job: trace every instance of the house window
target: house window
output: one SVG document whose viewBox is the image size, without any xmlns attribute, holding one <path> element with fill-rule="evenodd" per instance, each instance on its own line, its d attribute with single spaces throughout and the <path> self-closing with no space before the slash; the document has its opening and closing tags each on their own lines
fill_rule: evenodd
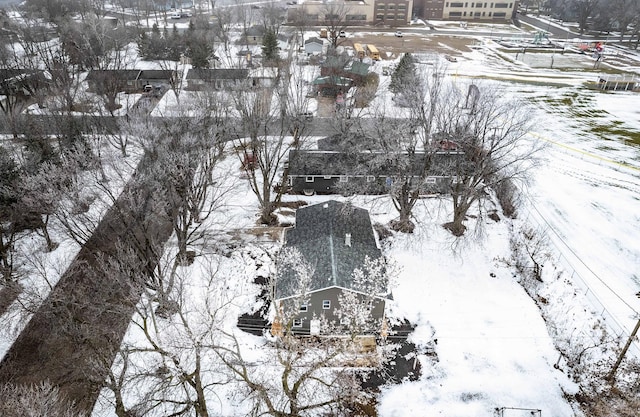
<svg viewBox="0 0 640 417">
<path fill-rule="evenodd" d="M 300 312 L 307 312 L 308 310 L 308 305 L 306 304 L 302 304 L 300 307 Z"/>
<path fill-rule="evenodd" d="M 461 17 L 462 13 L 460 12 L 450 12 L 449 15 L 451 17 Z"/>
<path fill-rule="evenodd" d="M 452 2 L 451 5 L 452 8 L 463 7 L 463 3 L 461 2 Z"/>
<path fill-rule="evenodd" d="M 348 182 L 348 176 L 340 176 L 339 182 L 346 183 L 344 182 Z"/>
<path fill-rule="evenodd" d="M 391 14 L 389 15 L 387 15 L 387 19 L 390 20 L 394 20 L 395 16 L 396 15 Z"/>
<path fill-rule="evenodd" d="M 314 181 L 314 177 L 312 176 L 306 176 L 305 178 L 305 182 L 309 183 L 313 183 Z"/>
<path fill-rule="evenodd" d="M 508 8 L 508 3 L 496 3 L 495 6 L 495 8 Z"/>
<path fill-rule="evenodd" d="M 384 19 L 384 15 L 382 14 L 377 14 L 376 16 L 376 20 L 382 20 Z"/>
<path fill-rule="evenodd" d="M 331 308 L 331 301 L 329 300 L 323 300 L 322 307 L 325 311 L 326 310 Z"/>
<path fill-rule="evenodd" d="M 293 326 L 294 328 L 298 328 L 302 327 L 302 320 L 300 319 L 294 319 L 293 322 Z"/>
<path fill-rule="evenodd" d="M 506 13 L 504 12 L 495 12 L 493 16 L 496 18 L 504 18 L 506 17 Z"/>
</svg>

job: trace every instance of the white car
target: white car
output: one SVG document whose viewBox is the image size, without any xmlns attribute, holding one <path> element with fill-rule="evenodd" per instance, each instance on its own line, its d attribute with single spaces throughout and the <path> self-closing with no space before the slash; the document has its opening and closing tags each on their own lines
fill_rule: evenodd
<svg viewBox="0 0 640 417">
<path fill-rule="evenodd" d="M 180 13 L 176 12 L 170 15 L 170 19 L 181 19 L 181 17 L 182 17 Z"/>
<path fill-rule="evenodd" d="M 395 34 L 396 37 L 403 37 L 403 33 L 400 31 L 396 31 Z"/>
<path fill-rule="evenodd" d="M 346 37 L 346 32 L 344 31 L 340 31 L 339 33 L 339 37 L 344 38 Z"/>
</svg>

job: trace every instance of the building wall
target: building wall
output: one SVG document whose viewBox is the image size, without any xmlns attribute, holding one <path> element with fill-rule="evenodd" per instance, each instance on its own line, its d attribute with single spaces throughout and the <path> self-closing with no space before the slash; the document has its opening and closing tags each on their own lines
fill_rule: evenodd
<svg viewBox="0 0 640 417">
<path fill-rule="evenodd" d="M 511 19 L 516 7 L 516 0 L 494 1 L 466 1 L 445 1 L 442 15 L 443 19 L 456 20 L 466 20 L 464 21 L 476 20 L 507 21 Z"/>
<path fill-rule="evenodd" d="M 375 13 L 374 19 L 374 23 L 393 26 L 399 26 L 407 24 L 412 18 L 413 0 L 376 0 L 374 9 Z"/>
<path fill-rule="evenodd" d="M 309 334 L 310 330 L 310 322 L 314 317 L 318 318 L 323 317 L 337 325 L 340 325 L 338 316 L 336 312 L 339 307 L 339 295 L 345 290 L 335 287 L 329 288 L 311 293 L 307 304 L 306 311 L 300 311 L 296 318 L 300 322 L 300 326 L 296 326 L 292 327 L 293 332 L 299 334 Z M 376 328 L 370 331 L 377 332 L 384 316 L 385 301 L 376 297 L 372 302 L 371 317 L 375 322 Z M 323 303 L 328 300 L 330 304 L 328 309 L 323 308 Z M 359 298 L 364 299 L 363 295 Z"/>
<path fill-rule="evenodd" d="M 388 193 L 391 184 L 387 183 L 392 179 L 382 176 L 354 175 L 349 176 L 331 175 L 326 176 L 314 175 L 307 176 L 289 175 L 288 180 L 292 193 L 305 194 L 317 193 L 320 194 L 347 194 L 355 192 L 361 194 L 380 195 Z M 448 193 L 451 188 L 452 177 L 448 176 L 428 176 L 421 188 L 423 195 Z"/>
<path fill-rule="evenodd" d="M 336 2 L 337 6 L 334 10 L 339 14 L 345 14 L 341 18 L 346 24 L 356 26 L 360 24 L 367 24 L 373 22 L 374 10 L 374 0 L 367 0 L 365 1 L 350 1 Z M 327 12 L 330 11 L 331 3 L 321 1 L 311 0 L 290 8 L 289 21 L 301 13 L 305 13 L 307 24 L 311 26 L 324 24 L 326 19 Z"/>
<path fill-rule="evenodd" d="M 418 17 L 424 19 L 431 19 L 438 20 L 443 18 L 443 13 L 445 0 L 414 0 L 413 11 L 413 16 Z"/>
</svg>

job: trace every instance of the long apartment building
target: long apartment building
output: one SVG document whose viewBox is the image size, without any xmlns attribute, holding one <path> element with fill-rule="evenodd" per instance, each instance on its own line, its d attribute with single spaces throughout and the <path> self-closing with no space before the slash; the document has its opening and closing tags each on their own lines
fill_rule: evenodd
<svg viewBox="0 0 640 417">
<path fill-rule="evenodd" d="M 350 25 L 369 24 L 377 24 L 395 26 L 406 25 L 412 19 L 413 0 L 336 0 L 332 1 L 322 0 L 299 1 L 299 3 L 289 8 L 289 20 L 292 21 L 303 16 L 305 21 L 309 24 L 323 24 L 329 21 L 338 19 Z"/>
<path fill-rule="evenodd" d="M 457 1 L 435 0 L 414 0 L 413 16 L 429 20 L 430 19 L 435 20 L 492 21 L 505 22 L 511 20 L 517 7 L 517 1 L 513 0 L 508 0 L 503 2 L 489 1 Z"/>
<path fill-rule="evenodd" d="M 517 0 L 508 0 L 503 2 L 489 1 L 457 1 L 435 0 L 308 0 L 300 0 L 298 4 L 293 6 L 289 10 L 289 20 L 294 20 L 294 16 L 304 15 L 307 23 L 321 25 L 331 19 L 330 14 L 339 15 L 347 23 L 352 25 L 365 24 L 370 24 L 392 26 L 404 26 L 414 17 L 430 20 L 446 20 L 506 22 L 513 18 L 517 5 Z"/>
</svg>

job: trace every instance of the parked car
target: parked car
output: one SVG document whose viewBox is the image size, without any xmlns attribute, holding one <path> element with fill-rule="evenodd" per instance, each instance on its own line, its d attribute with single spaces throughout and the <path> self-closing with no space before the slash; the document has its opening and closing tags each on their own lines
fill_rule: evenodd
<svg viewBox="0 0 640 417">
<path fill-rule="evenodd" d="M 175 12 L 170 15 L 170 19 L 181 19 L 181 13 Z"/>
<path fill-rule="evenodd" d="M 346 32 L 344 31 L 340 31 L 339 33 L 339 37 L 344 38 L 346 37 Z"/>
<path fill-rule="evenodd" d="M 446 59 L 451 62 L 457 62 L 457 58 L 449 55 L 445 55 L 445 59 Z"/>
<path fill-rule="evenodd" d="M 396 37 L 403 37 L 403 33 L 400 31 L 396 31 L 395 34 Z"/>
</svg>

